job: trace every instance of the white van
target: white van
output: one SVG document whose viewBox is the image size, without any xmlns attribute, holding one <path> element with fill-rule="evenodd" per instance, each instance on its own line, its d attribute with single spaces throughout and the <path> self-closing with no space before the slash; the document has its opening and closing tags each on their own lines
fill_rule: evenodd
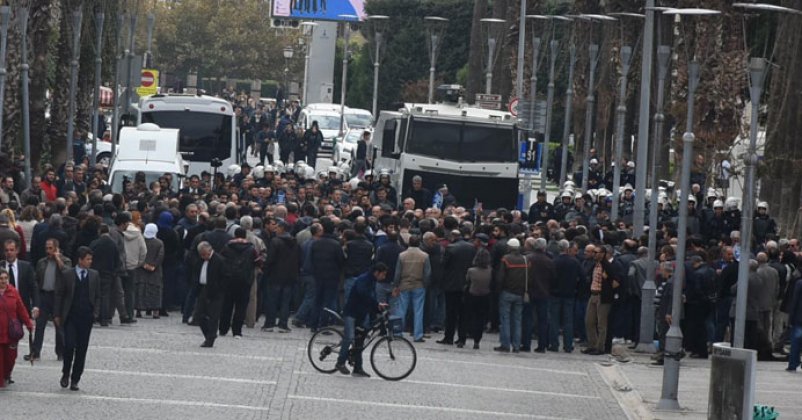
<svg viewBox="0 0 802 420">
<path fill-rule="evenodd" d="M 172 189 L 177 192 L 181 187 L 183 179 L 186 175 L 189 164 L 183 160 L 179 149 L 180 129 L 160 128 L 157 124 L 145 123 L 135 127 L 125 127 L 121 129 L 119 137 L 119 144 L 112 162 L 109 177 L 112 193 L 120 193 L 124 192 L 124 183 L 128 181 L 133 182 L 138 172 L 143 172 L 148 186 L 166 173 L 174 174 Z"/>
<path fill-rule="evenodd" d="M 343 151 L 342 142 L 340 141 L 336 150 L 333 148 L 335 138 L 339 136 L 342 117 L 340 110 L 340 105 L 325 103 L 317 103 L 308 105 L 301 110 L 298 121 L 298 126 L 305 131 L 311 127 L 316 120 L 324 140 L 318 153 L 318 160 L 322 159 L 338 161 L 337 163 L 350 160 L 350 153 Z M 346 120 L 344 123 L 344 132 L 348 132 L 348 125 Z"/>
</svg>

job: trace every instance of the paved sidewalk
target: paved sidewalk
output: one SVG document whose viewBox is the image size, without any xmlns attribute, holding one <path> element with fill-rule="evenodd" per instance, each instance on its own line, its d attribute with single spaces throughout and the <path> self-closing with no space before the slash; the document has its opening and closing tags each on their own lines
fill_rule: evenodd
<svg viewBox="0 0 802 420">
<path fill-rule="evenodd" d="M 656 411 L 656 404 L 660 399 L 664 367 L 651 365 L 651 359 L 647 355 L 631 354 L 631 361 L 627 363 L 612 362 L 599 364 L 598 369 L 622 406 L 627 409 L 629 417 L 635 419 L 706 419 L 710 378 L 710 360 L 686 359 L 681 362 L 678 400 L 683 411 L 677 412 Z M 787 364 L 783 362 L 758 362 L 757 367 L 756 390 L 755 403 L 772 406 L 779 412 L 781 420 L 802 419 L 802 373 L 789 373 L 785 371 Z"/>
</svg>

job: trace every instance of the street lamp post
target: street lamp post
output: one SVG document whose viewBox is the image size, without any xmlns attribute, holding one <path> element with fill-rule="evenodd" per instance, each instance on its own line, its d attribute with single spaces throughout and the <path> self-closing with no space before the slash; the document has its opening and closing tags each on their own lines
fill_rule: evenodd
<svg viewBox="0 0 802 420">
<path fill-rule="evenodd" d="M 529 108 L 529 120 L 532 133 L 534 133 L 536 125 L 535 121 L 536 115 L 535 111 L 537 100 L 537 86 L 538 78 L 537 74 L 539 69 L 540 61 L 540 50 L 542 43 L 540 36 L 535 27 L 532 28 L 532 70 L 530 80 L 530 97 L 531 105 Z M 527 15 L 526 18 L 529 19 L 533 26 L 539 21 L 549 19 L 545 16 L 541 15 Z M 529 195 L 530 186 L 527 186 L 527 190 L 524 199 L 525 203 L 528 204 L 527 198 Z"/>
<path fill-rule="evenodd" d="M 120 108 L 120 71 L 125 57 L 119 54 L 123 51 L 122 41 L 123 43 L 123 31 L 126 18 L 126 14 L 121 14 L 117 16 L 116 25 L 116 36 L 115 51 L 116 61 L 114 77 L 113 102 L 114 104 L 112 117 L 111 138 L 111 157 L 115 156 L 118 140 L 118 136 L 120 117 L 119 106 Z M 95 161 L 89 162 L 94 165 Z"/>
<path fill-rule="evenodd" d="M 155 23 L 155 16 L 153 13 L 149 13 L 147 17 L 147 40 L 145 58 L 143 61 L 143 67 L 149 68 L 153 65 L 152 42 L 153 34 Z"/>
<path fill-rule="evenodd" d="M 301 23 L 303 29 L 305 44 L 304 78 L 303 82 L 302 99 L 302 103 L 305 105 L 307 101 L 308 89 L 308 79 L 311 45 L 314 35 L 314 29 L 317 24 L 316 22 L 310 22 L 306 21 Z"/>
<path fill-rule="evenodd" d="M 372 15 L 367 18 L 374 35 L 375 51 L 372 58 L 374 62 L 372 109 L 372 114 L 376 119 L 378 110 L 378 96 L 379 74 L 381 51 L 382 46 L 384 41 L 383 38 L 385 26 L 390 17 L 382 15 Z"/>
<path fill-rule="evenodd" d="M 285 107 L 288 101 L 289 91 L 288 79 L 289 69 L 289 64 L 294 54 L 294 49 L 290 46 L 288 46 L 283 49 L 283 56 L 285 60 L 283 89 L 284 89 L 284 105 Z"/>
<path fill-rule="evenodd" d="M 546 121 L 544 131 L 544 142 L 541 155 L 541 168 L 540 189 L 545 192 L 548 174 L 549 160 L 549 148 L 551 140 L 551 130 L 553 111 L 555 80 L 555 70 L 556 60 L 558 55 L 559 43 L 555 38 L 555 26 L 557 21 L 571 21 L 571 19 L 563 16 L 550 15 L 548 17 L 551 22 L 552 38 L 549 44 L 550 50 L 549 63 L 549 79 L 547 87 Z"/>
<path fill-rule="evenodd" d="M 768 71 L 768 59 L 760 57 L 752 57 L 748 67 L 750 86 L 751 116 L 750 123 L 750 141 L 745 158 L 746 179 L 743 191 L 741 225 L 741 244 L 742 250 L 738 268 L 738 277 L 736 297 L 735 320 L 735 325 L 733 337 L 733 345 L 737 348 L 744 348 L 744 343 L 747 302 L 749 267 L 749 258 L 751 246 L 753 219 L 755 200 L 755 186 L 756 168 L 758 159 L 757 150 L 757 141 L 759 122 L 759 110 L 765 82 Z M 789 13 L 800 15 L 802 11 L 768 4 L 754 3 L 735 3 L 733 6 L 749 10 Z"/>
<path fill-rule="evenodd" d="M 565 113 L 562 146 L 561 161 L 560 163 L 561 167 L 559 183 L 560 188 L 564 185 L 567 175 L 568 169 L 568 154 L 569 142 L 571 134 L 571 122 L 573 107 L 573 98 L 574 94 L 573 83 L 576 60 L 576 47 L 572 44 L 569 48 L 569 69 L 566 94 L 565 99 Z"/>
<path fill-rule="evenodd" d="M 10 6 L 1 6 L 0 9 L 0 89 L 0 149 L 2 149 L 3 138 L 2 134 L 3 130 L 4 101 L 5 85 L 7 74 L 6 64 L 7 56 L 7 39 L 10 17 Z M 27 183 L 31 181 L 26 178 Z M 26 154 L 25 158 L 30 158 Z"/>
<path fill-rule="evenodd" d="M 645 16 L 635 13 L 615 13 L 610 14 L 621 18 L 622 31 L 620 59 L 621 61 L 621 72 L 619 86 L 619 102 L 616 108 L 616 137 L 614 151 L 614 157 L 616 164 L 613 171 L 613 193 L 610 220 L 618 220 L 619 214 L 620 190 L 621 184 L 620 180 L 622 167 L 623 153 L 623 146 L 625 134 L 625 121 L 627 109 L 626 102 L 628 78 L 633 56 L 632 46 L 624 45 L 623 32 L 623 18 L 634 18 L 641 19 Z"/>
<path fill-rule="evenodd" d="M 491 95 L 492 91 L 493 68 L 498 57 L 500 48 L 497 48 L 499 41 L 503 36 L 504 31 L 506 28 L 506 22 L 504 19 L 492 18 L 484 18 L 480 21 L 485 28 L 487 35 L 487 51 L 486 84 L 485 93 Z"/>
<path fill-rule="evenodd" d="M 343 138 L 345 134 L 345 110 L 347 86 L 348 63 L 350 52 L 350 46 L 349 48 L 351 29 L 351 21 L 352 21 L 358 18 L 353 15 L 339 15 L 340 18 L 345 20 L 343 21 L 344 29 L 343 57 L 342 64 L 342 71 L 341 92 L 339 137 Z"/>
<path fill-rule="evenodd" d="M 138 19 L 138 15 L 136 9 L 130 14 L 129 35 L 129 47 L 127 51 L 126 94 L 124 113 L 128 114 L 133 98 L 133 67 L 133 63 L 135 55 L 135 50 L 136 46 L 135 42 L 136 36 L 136 28 Z"/>
<path fill-rule="evenodd" d="M 430 61 L 428 95 L 428 103 L 431 104 L 434 100 L 434 88 L 436 64 L 437 55 L 439 51 L 438 48 L 442 40 L 443 33 L 448 22 L 448 19 L 436 16 L 424 16 L 424 22 L 429 39 L 427 44 L 428 48 Z"/>
<path fill-rule="evenodd" d="M 645 214 L 645 195 L 647 170 L 646 165 L 649 143 L 649 122 L 652 76 L 653 54 L 655 19 L 655 0 L 646 0 L 641 66 L 640 103 L 638 126 L 636 175 L 635 184 L 635 197 L 633 221 L 633 238 L 638 238 L 643 231 Z M 652 183 L 652 188 L 656 190 L 656 185 Z M 652 206 L 657 204 L 652 200 Z M 650 247 L 655 246 L 650 241 Z"/>
<path fill-rule="evenodd" d="M 21 41 L 21 80 L 23 131 L 24 163 L 24 170 L 26 182 L 30 185 L 32 178 L 32 174 L 30 150 L 31 149 L 30 128 L 29 91 L 29 67 L 28 58 L 27 37 L 29 10 L 26 6 L 19 9 L 19 18 Z M 2 119 L 2 115 L 0 115 L 0 120 Z"/>
<path fill-rule="evenodd" d="M 654 299 L 656 291 L 657 251 L 657 227 L 658 221 L 657 202 L 659 197 L 658 186 L 658 174 L 662 165 L 662 142 L 665 118 L 664 111 L 664 101 L 665 83 L 670 66 L 671 48 L 666 45 L 660 45 L 657 50 L 658 72 L 658 80 L 656 110 L 654 118 L 654 141 L 652 145 L 652 162 L 650 182 L 651 190 L 648 241 L 648 256 L 649 266 L 646 279 L 642 287 L 641 296 L 641 310 L 639 342 L 635 350 L 641 353 L 654 353 L 656 350 L 653 339 L 655 326 Z"/>
<path fill-rule="evenodd" d="M 79 8 L 74 11 L 72 17 L 73 42 L 70 77 L 69 96 L 69 112 L 67 132 L 67 162 L 74 159 L 73 146 L 74 122 L 76 110 L 76 96 L 79 58 L 80 56 L 80 40 L 82 16 L 82 12 Z"/>
<path fill-rule="evenodd" d="M 693 132 L 694 118 L 695 93 L 700 79 L 701 66 L 692 50 L 690 60 L 688 64 L 688 83 L 686 129 L 682 137 L 683 141 L 683 153 L 681 166 L 679 215 L 678 226 L 678 240 L 676 252 L 676 267 L 672 280 L 672 313 L 673 318 L 666 336 L 666 341 L 664 359 L 664 370 L 661 397 L 656 407 L 661 410 L 679 410 L 678 393 L 680 362 L 683 335 L 679 325 L 682 311 L 682 298 L 685 279 L 685 262 L 687 243 L 688 202 L 690 187 L 690 177 L 695 137 Z M 703 9 L 673 9 L 663 12 L 667 15 L 695 16 L 700 15 L 719 15 L 719 11 Z"/>
<path fill-rule="evenodd" d="M 93 108 L 92 133 L 93 135 L 90 162 L 96 162 L 97 146 L 98 137 L 104 133 L 98 133 L 99 102 L 100 98 L 101 75 L 102 67 L 102 49 L 103 29 L 105 16 L 101 8 L 95 15 L 96 32 L 95 63 L 95 79 L 93 101 Z"/>
</svg>

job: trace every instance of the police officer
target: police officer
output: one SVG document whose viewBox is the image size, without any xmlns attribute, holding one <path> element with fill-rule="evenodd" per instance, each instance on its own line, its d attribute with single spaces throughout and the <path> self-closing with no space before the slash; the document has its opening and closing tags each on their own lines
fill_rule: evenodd
<svg viewBox="0 0 802 420">
<path fill-rule="evenodd" d="M 528 217 L 528 221 L 531 225 L 537 222 L 542 222 L 544 223 L 551 219 L 555 218 L 554 206 L 550 203 L 547 202 L 547 195 L 545 190 L 540 190 L 537 194 L 537 201 L 530 206 Z"/>
</svg>

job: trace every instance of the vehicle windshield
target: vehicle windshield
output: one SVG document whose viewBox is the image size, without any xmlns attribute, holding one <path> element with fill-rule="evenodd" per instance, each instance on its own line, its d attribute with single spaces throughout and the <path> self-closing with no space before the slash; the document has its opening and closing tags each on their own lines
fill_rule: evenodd
<svg viewBox="0 0 802 420">
<path fill-rule="evenodd" d="M 363 129 L 371 126 L 373 121 L 371 116 L 366 114 L 346 114 L 346 120 L 350 128 L 354 128 Z"/>
<path fill-rule="evenodd" d="M 142 123 L 153 123 L 162 128 L 172 128 L 180 130 L 180 151 L 186 160 L 196 162 L 210 162 L 214 157 L 224 160 L 229 158 L 231 154 L 232 141 L 231 122 L 232 117 L 228 115 L 198 112 L 172 111 L 160 111 L 156 112 L 143 112 L 142 117 Z"/>
<path fill-rule="evenodd" d="M 361 138 L 364 131 L 362 130 L 352 130 L 347 133 L 345 137 L 345 142 L 350 144 L 354 144 L 358 143 L 359 139 Z"/>
<path fill-rule="evenodd" d="M 130 182 L 133 183 L 137 172 L 143 172 L 145 175 L 145 184 L 148 189 L 152 182 L 158 181 L 160 177 L 164 175 L 164 173 L 160 172 L 132 171 L 134 170 L 120 170 L 115 172 L 112 174 L 111 185 L 111 191 L 114 193 L 124 193 L 124 183 Z M 180 178 L 174 174 L 172 178 L 172 187 L 173 191 L 178 191 L 180 187 Z"/>
<path fill-rule="evenodd" d="M 511 126 L 501 125 L 486 125 L 443 120 L 415 119 L 411 123 L 411 132 L 406 143 L 406 152 L 448 160 L 466 162 L 517 162 L 517 151 L 514 131 Z"/>
<path fill-rule="evenodd" d="M 340 130 L 340 116 L 318 115 L 311 115 L 310 118 L 311 121 L 317 121 L 320 130 Z"/>
</svg>

